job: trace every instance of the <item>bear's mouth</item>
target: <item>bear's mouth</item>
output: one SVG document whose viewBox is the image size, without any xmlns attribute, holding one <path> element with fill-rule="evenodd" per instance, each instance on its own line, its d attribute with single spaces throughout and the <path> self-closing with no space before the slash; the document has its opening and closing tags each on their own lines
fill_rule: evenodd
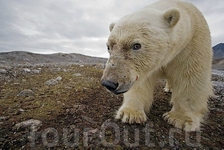
<svg viewBox="0 0 224 150">
<path fill-rule="evenodd" d="M 122 90 L 118 90 L 110 91 L 113 93 L 117 95 L 125 93 L 129 90 L 128 89 L 126 90 L 120 89 Z"/>
<path fill-rule="evenodd" d="M 111 92 L 117 95 L 122 94 L 128 92 L 131 87 L 133 84 L 134 83 L 131 83 L 127 84 L 119 84 L 118 88 L 116 90 L 112 90 Z"/>
<path fill-rule="evenodd" d="M 102 80 L 102 83 L 100 83 L 108 89 L 106 90 L 108 90 L 113 93 L 117 95 L 120 94 L 127 92 L 131 87 L 133 83 L 126 84 L 120 83 L 114 83 L 110 81 Z"/>
</svg>

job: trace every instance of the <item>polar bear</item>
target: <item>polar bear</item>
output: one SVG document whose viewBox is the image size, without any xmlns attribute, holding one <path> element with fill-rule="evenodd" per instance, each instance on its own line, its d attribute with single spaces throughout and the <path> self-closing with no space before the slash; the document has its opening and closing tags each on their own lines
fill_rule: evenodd
<svg viewBox="0 0 224 150">
<path fill-rule="evenodd" d="M 106 64 L 101 80 L 101 84 L 115 94 L 119 94 L 124 93 L 124 98 L 122 106 L 118 110 L 115 118 L 120 120 L 125 123 L 144 123 L 147 119 L 147 114 L 153 101 L 153 92 L 157 79 L 162 78 L 166 78 L 168 83 L 166 90 L 172 89 L 172 97 L 171 99 L 172 109 L 162 116 L 171 124 L 186 131 L 195 131 L 199 130 L 204 117 L 208 113 L 207 103 L 208 99 L 213 93 L 211 81 L 211 75 L 212 53 L 210 32 L 206 21 L 202 14 L 195 6 L 190 3 L 177 0 L 162 0 L 143 8 L 131 14 L 125 16 L 116 23 L 112 23 L 109 27 L 110 31 L 110 35 L 108 39 L 107 46 L 110 56 Z"/>
</svg>

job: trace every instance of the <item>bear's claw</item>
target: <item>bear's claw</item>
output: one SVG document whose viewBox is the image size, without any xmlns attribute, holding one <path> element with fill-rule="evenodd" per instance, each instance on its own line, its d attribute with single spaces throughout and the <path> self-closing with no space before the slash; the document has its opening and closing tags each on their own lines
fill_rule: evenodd
<svg viewBox="0 0 224 150">
<path fill-rule="evenodd" d="M 171 93 L 172 91 L 173 90 L 167 87 L 165 87 L 164 90 L 166 92 Z"/>
<path fill-rule="evenodd" d="M 122 108 L 122 109 L 118 111 L 116 116 L 115 119 L 119 119 L 120 120 L 124 123 L 125 123 L 134 124 L 132 123 L 142 124 L 146 122 L 147 118 L 147 117 L 144 111 L 134 110 L 130 108 Z"/>
</svg>

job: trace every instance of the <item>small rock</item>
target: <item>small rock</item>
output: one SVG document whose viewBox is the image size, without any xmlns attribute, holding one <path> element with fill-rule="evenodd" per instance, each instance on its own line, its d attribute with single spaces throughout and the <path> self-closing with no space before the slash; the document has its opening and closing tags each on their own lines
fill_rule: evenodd
<svg viewBox="0 0 224 150">
<path fill-rule="evenodd" d="M 83 65 L 78 66 L 81 67 L 81 68 L 85 66 Z"/>
<path fill-rule="evenodd" d="M 62 80 L 62 77 L 61 76 L 57 76 L 59 77 L 55 78 L 55 80 L 60 81 Z"/>
<path fill-rule="evenodd" d="M 19 109 L 20 112 L 25 112 L 25 110 L 23 109 Z"/>
<path fill-rule="evenodd" d="M 36 129 L 40 127 L 41 125 L 42 127 L 42 122 L 40 120 L 30 119 L 31 120 L 24 121 L 20 123 L 17 123 L 15 126 L 17 129 L 22 128 L 32 127 Z"/>
<path fill-rule="evenodd" d="M 38 74 L 40 73 L 40 70 L 35 70 L 37 69 L 31 71 L 33 72 L 31 73 Z"/>
<path fill-rule="evenodd" d="M 83 75 L 79 73 L 75 73 L 74 75 L 73 73 L 73 76 L 77 76 L 78 77 Z"/>
<path fill-rule="evenodd" d="M 58 82 L 62 80 L 62 77 L 60 76 L 56 77 L 58 78 L 52 79 L 51 79 L 45 82 L 46 85 L 54 85 L 58 84 Z"/>
<path fill-rule="evenodd" d="M 72 87 L 66 86 L 65 85 L 65 89 L 72 89 Z"/>
<path fill-rule="evenodd" d="M 4 69 L 0 69 L 0 74 L 6 74 L 7 72 L 8 71 Z"/>
<path fill-rule="evenodd" d="M 22 91 L 16 96 L 27 97 L 34 97 L 34 93 L 35 94 L 31 89 L 26 89 Z"/>
<path fill-rule="evenodd" d="M 54 79 L 51 79 L 47 81 L 44 83 L 47 85 L 54 85 L 58 84 L 58 81 Z"/>
<path fill-rule="evenodd" d="M 30 69 L 26 68 L 25 68 L 22 70 L 26 73 L 30 73 L 32 71 Z"/>
<path fill-rule="evenodd" d="M 0 61 L 1 64 L 5 64 L 7 62 L 5 61 Z"/>
</svg>

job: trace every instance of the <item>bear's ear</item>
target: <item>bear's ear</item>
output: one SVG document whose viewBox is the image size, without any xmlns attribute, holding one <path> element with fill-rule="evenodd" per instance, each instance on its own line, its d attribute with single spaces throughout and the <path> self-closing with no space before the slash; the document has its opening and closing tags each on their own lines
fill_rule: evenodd
<svg viewBox="0 0 224 150">
<path fill-rule="evenodd" d="M 111 23 L 109 27 L 110 33 L 112 31 L 115 25 L 115 23 Z"/>
<path fill-rule="evenodd" d="M 175 8 L 170 8 L 172 9 L 169 9 L 166 11 L 165 12 L 163 15 L 163 16 L 169 27 L 174 27 L 176 25 L 180 18 L 180 13 L 179 9 Z"/>
</svg>

